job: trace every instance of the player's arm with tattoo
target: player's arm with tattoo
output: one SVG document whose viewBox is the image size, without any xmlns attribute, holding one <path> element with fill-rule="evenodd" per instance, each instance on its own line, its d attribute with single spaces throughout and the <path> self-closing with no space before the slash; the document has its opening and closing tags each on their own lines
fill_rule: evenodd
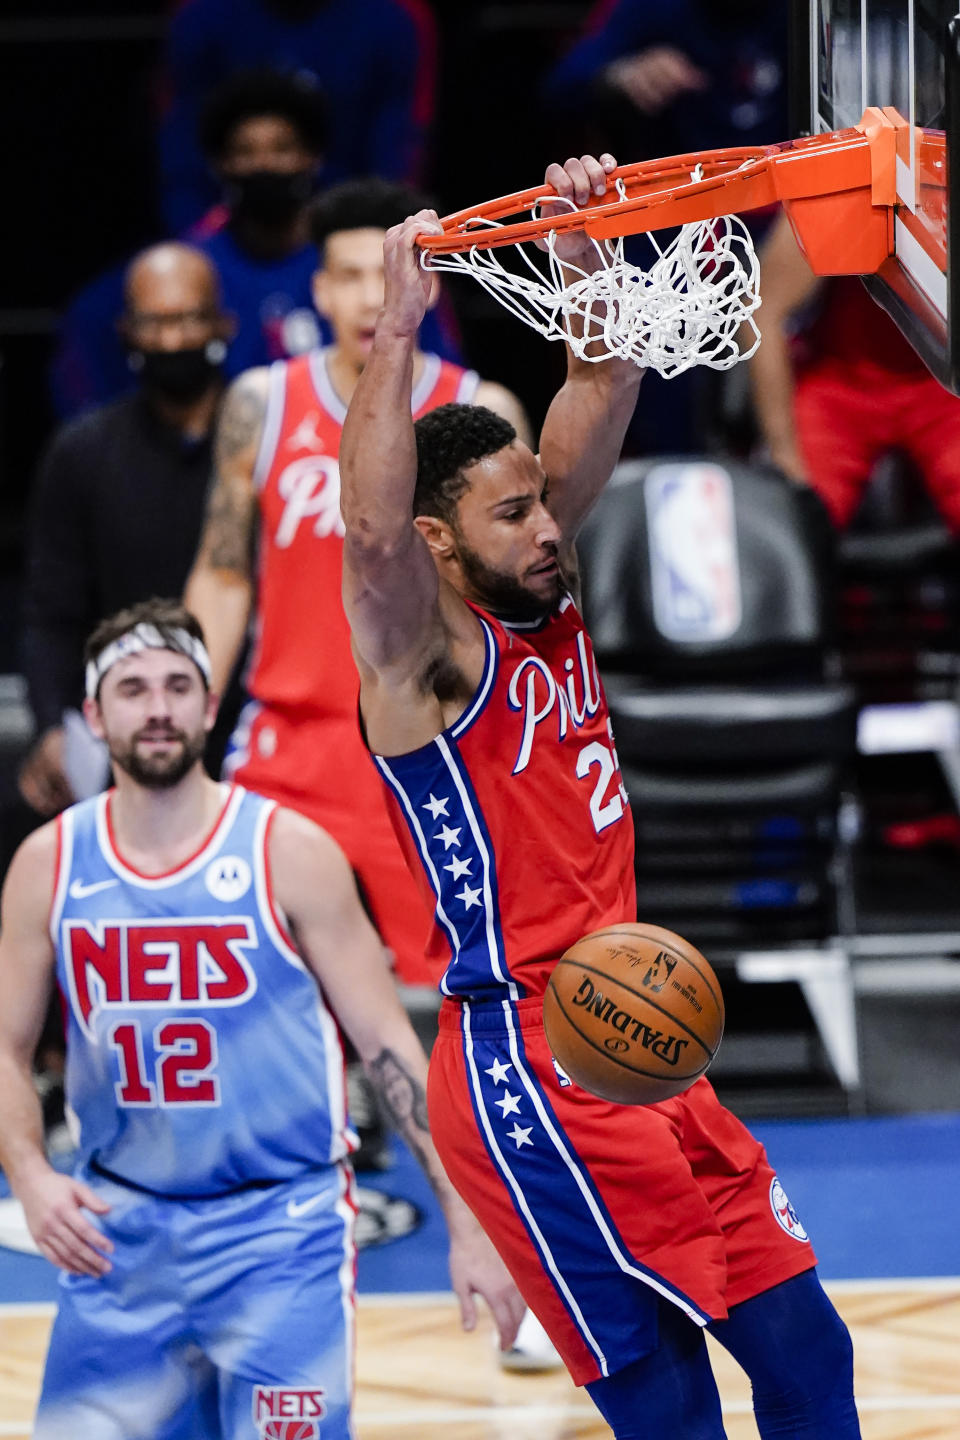
<svg viewBox="0 0 960 1440">
<path fill-rule="evenodd" d="M 352 873 L 342 852 L 325 832 L 292 811 L 279 810 L 271 827 L 268 860 L 275 898 L 291 924 L 300 953 L 316 975 L 327 1000 L 363 1062 L 390 1120 L 423 1168 L 443 1208 L 450 1235 L 450 1270 L 465 1329 L 473 1329 L 476 1316 L 473 1295 L 481 1294 L 492 1310 L 504 1349 L 511 1344 L 523 1312 L 523 1301 L 489 1241 L 446 1177 L 430 1135 L 426 1099 L 427 1062 L 423 1049 L 397 996 L 382 945 L 361 906 Z"/>
<path fill-rule="evenodd" d="M 244 641 L 254 598 L 254 569 L 258 512 L 254 470 L 262 433 L 268 393 L 268 369 L 262 368 L 242 373 L 228 389 L 218 423 L 214 446 L 214 470 L 199 550 L 185 590 L 185 603 L 201 622 L 211 659 L 214 691 L 222 694 Z"/>
</svg>

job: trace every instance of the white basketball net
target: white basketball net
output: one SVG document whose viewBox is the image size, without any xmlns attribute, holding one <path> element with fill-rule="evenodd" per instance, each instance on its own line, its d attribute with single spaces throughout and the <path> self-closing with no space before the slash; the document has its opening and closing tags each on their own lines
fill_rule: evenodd
<svg viewBox="0 0 960 1440">
<path fill-rule="evenodd" d="M 752 315 L 760 305 L 758 261 L 747 228 L 737 216 L 723 216 L 681 226 L 675 237 L 662 246 L 653 233 L 646 233 L 656 257 L 646 270 L 624 257 L 624 239 L 591 241 L 601 264 L 591 273 L 556 256 L 557 231 L 547 232 L 544 251 L 530 242 L 489 249 L 474 247 L 462 253 L 422 254 L 424 269 L 469 274 L 512 313 L 548 339 L 565 341 L 584 360 L 628 359 L 669 379 L 698 364 L 723 371 L 753 355 L 761 339 Z M 523 263 L 519 272 L 505 268 L 500 254 L 509 249 L 516 251 Z M 497 227 L 499 222 L 478 218 L 476 224 Z M 604 348 L 598 353 L 586 353 L 600 341 Z M 544 196 L 531 211 L 536 218 Z"/>
</svg>

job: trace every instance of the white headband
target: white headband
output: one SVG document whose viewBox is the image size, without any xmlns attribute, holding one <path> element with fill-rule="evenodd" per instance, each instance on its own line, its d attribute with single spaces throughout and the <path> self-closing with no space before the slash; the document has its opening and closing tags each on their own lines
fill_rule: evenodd
<svg viewBox="0 0 960 1440">
<path fill-rule="evenodd" d="M 95 660 L 88 662 L 85 673 L 85 690 L 88 698 L 96 698 L 101 681 L 108 670 L 120 660 L 148 649 L 168 649 L 184 654 L 196 664 L 209 688 L 212 682 L 212 671 L 208 653 L 203 643 L 185 629 L 178 627 L 171 628 L 165 637 L 155 625 L 140 622 L 136 627 L 122 635 L 104 649 Z"/>
</svg>

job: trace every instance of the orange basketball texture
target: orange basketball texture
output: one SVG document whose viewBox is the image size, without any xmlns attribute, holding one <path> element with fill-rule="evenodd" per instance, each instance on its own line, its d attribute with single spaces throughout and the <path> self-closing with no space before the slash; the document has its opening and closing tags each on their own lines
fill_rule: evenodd
<svg viewBox="0 0 960 1440">
<path fill-rule="evenodd" d="M 590 933 L 568 949 L 553 969 L 544 998 L 543 1017 L 547 1039 L 556 1060 L 573 1081 L 603 1099 L 625 1104 L 651 1104 L 680 1094 L 705 1072 L 719 1047 L 724 1025 L 724 1004 L 714 970 L 699 951 L 677 934 L 653 925 L 625 923 Z"/>
</svg>

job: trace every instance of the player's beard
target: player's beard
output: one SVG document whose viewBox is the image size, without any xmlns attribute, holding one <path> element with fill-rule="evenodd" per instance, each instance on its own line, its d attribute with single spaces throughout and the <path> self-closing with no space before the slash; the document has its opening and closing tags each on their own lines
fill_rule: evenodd
<svg viewBox="0 0 960 1440">
<path fill-rule="evenodd" d="M 110 744 L 109 750 L 112 761 L 136 782 L 146 788 L 158 790 L 171 788 L 180 782 L 202 757 L 206 741 L 206 732 L 201 730 L 192 735 L 184 731 L 171 728 L 158 729 L 154 728 L 138 732 L 128 745 Z M 137 749 L 138 743 L 149 738 L 161 738 L 179 743 L 179 747 L 163 753 L 144 754 Z"/>
<path fill-rule="evenodd" d="M 482 607 L 497 615 L 519 621 L 540 620 L 558 604 L 566 584 L 559 569 L 554 578 L 554 594 L 540 594 L 533 591 L 514 575 L 487 565 L 480 555 L 471 549 L 458 533 L 457 538 L 457 555 L 462 573 L 471 592 L 477 596 Z"/>
</svg>

